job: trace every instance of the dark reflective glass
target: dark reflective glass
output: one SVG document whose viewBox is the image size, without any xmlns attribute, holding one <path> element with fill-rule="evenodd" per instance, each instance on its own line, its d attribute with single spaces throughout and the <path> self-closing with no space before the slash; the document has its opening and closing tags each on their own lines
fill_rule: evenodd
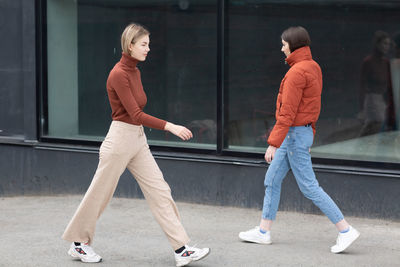
<svg viewBox="0 0 400 267">
<path fill-rule="evenodd" d="M 150 32 L 150 52 L 146 61 L 138 64 L 141 74 L 142 81 L 148 100 L 145 112 L 149 114 L 174 123 L 185 125 L 193 131 L 195 137 L 189 142 L 182 142 L 174 136 L 163 131 L 146 129 L 149 143 L 159 145 L 216 148 L 216 45 L 217 40 L 216 21 L 217 8 L 216 1 L 100 1 L 94 0 L 72 1 L 47 0 L 48 105 L 48 136 L 72 139 L 102 140 L 112 119 L 106 91 L 106 82 L 109 71 L 120 58 L 121 54 L 120 36 L 125 26 L 133 21 L 146 26 Z"/>
<path fill-rule="evenodd" d="M 228 8 L 228 23 L 227 27 L 228 41 L 228 74 L 227 85 L 229 97 L 228 132 L 227 142 L 229 150 L 265 152 L 267 139 L 275 121 L 275 103 L 280 83 L 289 66 L 284 64 L 284 55 L 281 51 L 281 34 L 287 27 L 301 25 L 310 32 L 313 58 L 320 64 L 323 74 L 322 108 L 312 151 L 313 156 L 346 159 L 397 162 L 400 158 L 400 135 L 398 129 L 400 118 L 400 69 L 399 59 L 400 3 L 392 1 L 230 1 Z"/>
</svg>

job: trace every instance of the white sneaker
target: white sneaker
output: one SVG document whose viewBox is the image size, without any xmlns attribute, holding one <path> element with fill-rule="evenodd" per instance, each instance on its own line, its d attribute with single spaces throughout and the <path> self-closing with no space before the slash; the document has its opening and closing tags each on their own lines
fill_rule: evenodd
<svg viewBox="0 0 400 267">
<path fill-rule="evenodd" d="M 101 256 L 95 253 L 91 246 L 90 246 L 86 244 L 82 243 L 78 246 L 77 246 L 73 243 L 72 243 L 68 252 L 69 255 L 75 259 L 79 259 L 83 262 L 90 263 L 96 263 L 101 261 L 102 260 Z"/>
<path fill-rule="evenodd" d="M 256 226 L 256 227 L 252 229 L 245 232 L 240 232 L 239 235 L 239 239 L 243 240 L 244 241 L 256 243 L 261 244 L 270 244 L 272 243 L 271 238 L 270 231 L 268 231 L 264 234 L 261 233 L 260 230 L 259 226 Z"/>
<path fill-rule="evenodd" d="M 338 253 L 342 252 L 350 246 L 360 235 L 360 234 L 356 229 L 351 226 L 349 227 L 349 231 L 345 233 L 339 233 L 338 237 L 337 238 L 336 245 L 335 245 L 331 247 L 331 252 L 334 253 Z"/>
<path fill-rule="evenodd" d="M 185 246 L 185 248 L 180 254 L 174 253 L 175 255 L 176 266 L 178 267 L 187 265 L 193 261 L 197 261 L 202 259 L 208 255 L 210 251 L 210 249 L 208 248 L 204 248 L 200 249 L 195 247 Z"/>
</svg>

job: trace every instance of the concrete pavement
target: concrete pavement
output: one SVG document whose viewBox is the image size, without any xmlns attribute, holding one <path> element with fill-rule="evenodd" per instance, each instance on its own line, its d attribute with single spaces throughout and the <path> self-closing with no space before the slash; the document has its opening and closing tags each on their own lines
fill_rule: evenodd
<svg viewBox="0 0 400 267">
<path fill-rule="evenodd" d="M 195 245 L 211 247 L 211 254 L 203 260 L 189 265 L 194 267 L 217 266 L 400 266 L 400 222 L 348 217 L 346 219 L 361 232 L 361 236 L 346 253 L 335 255 L 330 252 L 330 246 L 334 244 L 337 234 L 335 228 L 325 216 L 288 212 L 279 212 L 272 233 L 273 245 L 259 245 L 240 242 L 237 237 L 238 232 L 249 229 L 259 223 L 260 210 L 227 207 L 199 205 L 177 202 L 185 228 Z M 54 197 L 20 197 L 0 198 L 0 266 L 87 266 L 87 264 L 72 260 L 67 254 L 69 243 L 59 238 L 83 196 L 56 196 Z M 173 254 L 168 242 L 152 215 L 145 201 L 140 199 L 114 198 L 98 222 L 93 248 L 103 257 L 103 262 L 99 263 L 98 267 L 115 266 L 174 266 Z"/>
</svg>

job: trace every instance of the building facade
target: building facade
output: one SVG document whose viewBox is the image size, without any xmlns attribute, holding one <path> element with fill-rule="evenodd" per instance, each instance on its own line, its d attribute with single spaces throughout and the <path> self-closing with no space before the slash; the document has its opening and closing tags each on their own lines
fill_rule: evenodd
<svg viewBox="0 0 400 267">
<path fill-rule="evenodd" d="M 346 215 L 400 219 L 400 213 L 400 39 L 400 1 L 348 0 L 255 0 L 251 1 L 207 0 L 38 0 L 0 1 L 0 65 L 0 196 L 43 194 L 69 194 L 82 193 L 87 189 L 97 165 L 99 145 L 107 132 L 111 119 L 105 84 L 110 70 L 121 57 L 120 35 L 127 24 L 133 21 L 146 26 L 151 33 L 150 53 L 146 61 L 138 65 L 148 100 L 145 112 L 166 120 L 187 126 L 194 134 L 194 138 L 186 143 L 163 131 L 145 129 L 150 146 L 177 200 L 199 203 L 261 208 L 264 191 L 263 181 L 267 165 L 263 159 L 269 133 L 275 122 L 275 102 L 280 82 L 288 68 L 284 63 L 280 35 L 289 26 L 301 25 L 310 31 L 312 55 L 322 68 L 324 82 L 321 113 L 312 150 L 313 163 L 320 184 L 338 204 Z M 281 209 L 319 213 L 312 203 L 301 195 L 290 173 L 283 185 Z M 142 197 L 140 189 L 128 173 L 123 173 L 116 195 L 126 197 Z"/>
</svg>

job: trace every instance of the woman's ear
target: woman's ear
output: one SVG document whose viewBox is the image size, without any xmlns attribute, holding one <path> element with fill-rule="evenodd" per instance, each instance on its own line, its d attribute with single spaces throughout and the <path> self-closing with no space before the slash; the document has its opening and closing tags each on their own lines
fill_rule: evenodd
<svg viewBox="0 0 400 267">
<path fill-rule="evenodd" d="M 128 47 L 129 52 L 131 53 L 133 50 L 133 48 L 134 44 L 130 43 Z"/>
</svg>

